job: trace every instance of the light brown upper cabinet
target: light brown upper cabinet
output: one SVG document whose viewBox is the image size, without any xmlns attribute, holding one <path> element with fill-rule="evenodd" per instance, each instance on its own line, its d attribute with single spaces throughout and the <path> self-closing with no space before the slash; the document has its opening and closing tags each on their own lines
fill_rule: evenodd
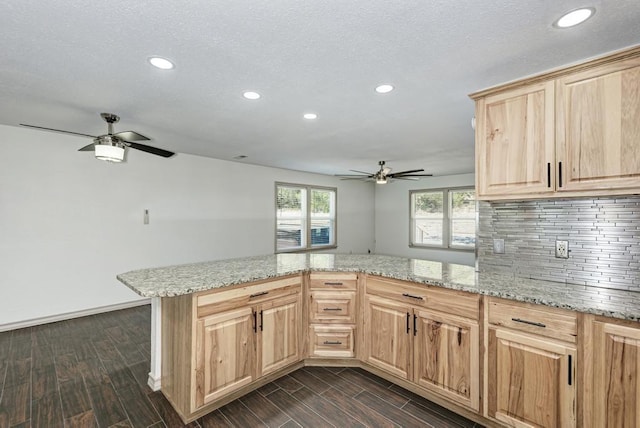
<svg viewBox="0 0 640 428">
<path fill-rule="evenodd" d="M 478 99 L 476 107 L 476 144 L 477 194 L 484 198 L 495 196 L 515 196 L 534 194 L 553 194 L 555 179 L 553 172 L 554 158 L 554 82 L 544 82 L 519 88 Z"/>
<path fill-rule="evenodd" d="M 476 101 L 476 174 L 477 199 L 484 200 L 515 199 L 584 196 L 598 196 L 631 194 L 640 192 L 640 46 L 612 55 L 476 93 L 470 96 Z"/>
<path fill-rule="evenodd" d="M 556 85 L 556 143 L 557 151 L 559 191 L 579 191 L 601 189 L 640 189 L 640 57 L 601 66 L 558 79 Z"/>
</svg>

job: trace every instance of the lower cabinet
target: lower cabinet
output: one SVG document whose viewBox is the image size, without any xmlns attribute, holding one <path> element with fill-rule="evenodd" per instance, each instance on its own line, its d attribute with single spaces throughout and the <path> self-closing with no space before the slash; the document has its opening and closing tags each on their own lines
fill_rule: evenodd
<svg viewBox="0 0 640 428">
<path fill-rule="evenodd" d="M 411 349 L 413 341 L 412 318 L 412 308 L 407 305 L 403 305 L 387 299 L 366 295 L 365 300 L 364 330 L 365 344 L 364 360 L 368 363 L 403 379 L 412 380 L 410 361 L 412 357 Z"/>
<path fill-rule="evenodd" d="M 252 382 L 254 378 L 253 348 L 254 336 L 254 313 L 251 306 L 212 315 L 197 321 L 196 332 L 196 406 L 200 407 Z"/>
<path fill-rule="evenodd" d="M 189 422 L 251 389 L 279 376 L 305 359 L 311 364 L 361 365 L 388 374 L 388 378 L 444 405 L 449 403 L 467 417 L 477 416 L 500 426 L 525 427 L 640 427 L 640 323 L 578 313 L 570 311 L 373 276 L 358 277 L 355 273 L 324 272 L 310 275 L 308 292 L 303 292 L 302 275 L 296 275 L 234 287 L 162 299 L 162 390 L 184 421 Z M 304 342 L 302 334 L 308 334 L 308 354 L 303 355 Z"/>
<path fill-rule="evenodd" d="M 302 286 L 301 275 L 252 284 L 248 286 L 163 299 L 163 343 L 162 390 L 184 421 L 188 422 L 209 411 L 235 391 L 248 386 L 262 377 L 275 373 L 302 360 Z"/>
<path fill-rule="evenodd" d="M 358 303 L 357 292 L 358 274 L 346 272 L 315 272 L 310 274 L 309 281 L 308 306 L 309 312 L 309 358 L 349 359 L 355 357 L 356 316 Z"/>
<path fill-rule="evenodd" d="M 413 382 L 425 388 L 444 395 L 457 402 L 477 410 L 479 409 L 479 368 L 480 364 L 479 351 L 480 339 L 478 321 L 437 312 L 418 309 L 413 311 L 416 324 L 414 328 L 414 375 Z"/>
<path fill-rule="evenodd" d="M 480 370 L 479 301 L 478 296 L 453 291 L 431 290 L 426 287 L 412 286 L 399 282 L 375 280 L 368 281 L 364 307 L 365 362 L 445 397 L 472 410 L 479 411 Z M 440 312 L 444 308 L 452 313 Z M 448 299 L 447 305 L 441 303 Z M 458 311 L 466 316 L 457 315 Z"/>
<path fill-rule="evenodd" d="M 576 427 L 576 380 L 577 353 L 575 344 L 559 341 L 556 337 L 566 337 L 575 342 L 577 333 L 576 317 L 564 312 L 557 312 L 509 303 L 494 299 L 489 299 L 488 349 L 487 356 L 486 398 L 488 406 L 488 416 L 510 426 L 525 427 Z"/>
<path fill-rule="evenodd" d="M 301 311 L 301 300 L 299 292 L 298 294 L 274 300 L 257 307 L 254 313 L 259 324 L 256 329 L 257 345 L 256 349 L 257 361 L 257 376 L 261 377 L 301 360 L 300 337 L 302 328 Z"/>
<path fill-rule="evenodd" d="M 587 392 L 584 399 L 585 417 L 584 427 L 640 427 L 640 326 L 636 323 L 626 323 L 603 319 L 593 321 L 588 325 L 590 340 L 585 345 L 588 367 L 585 377 L 586 388 Z"/>
</svg>

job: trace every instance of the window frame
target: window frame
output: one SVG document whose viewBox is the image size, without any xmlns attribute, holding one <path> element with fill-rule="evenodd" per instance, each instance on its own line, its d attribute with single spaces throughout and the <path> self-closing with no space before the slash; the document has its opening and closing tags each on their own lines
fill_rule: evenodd
<svg viewBox="0 0 640 428">
<path fill-rule="evenodd" d="M 274 248 L 275 254 L 283 253 L 302 252 L 308 252 L 332 249 L 336 249 L 338 236 L 337 230 L 338 204 L 338 191 L 337 187 L 304 184 L 284 182 L 275 182 L 274 201 L 275 218 L 274 233 Z M 286 187 L 300 189 L 306 193 L 303 220 L 305 228 L 304 232 L 305 234 L 304 241 L 306 246 L 284 249 L 278 249 L 278 191 L 279 187 Z M 314 190 L 334 192 L 334 216 L 329 218 L 333 223 L 330 240 L 331 243 L 326 245 L 312 245 L 312 239 L 311 235 L 312 227 L 312 219 L 311 206 L 312 202 L 311 193 Z"/>
<path fill-rule="evenodd" d="M 478 202 L 475 198 L 476 192 L 475 187 L 471 186 L 460 186 L 458 187 L 437 188 L 429 189 L 419 189 L 409 190 L 409 248 L 416 248 L 437 249 L 467 252 L 474 252 L 477 244 L 477 230 Z M 441 193 L 443 198 L 442 236 L 442 245 L 414 243 L 414 238 L 415 220 L 413 206 L 413 195 L 421 193 Z M 456 245 L 452 244 L 452 236 L 451 231 L 452 227 L 452 205 L 451 194 L 457 191 L 473 191 L 475 204 L 474 213 L 474 224 L 476 239 L 476 243 L 471 247 Z"/>
</svg>

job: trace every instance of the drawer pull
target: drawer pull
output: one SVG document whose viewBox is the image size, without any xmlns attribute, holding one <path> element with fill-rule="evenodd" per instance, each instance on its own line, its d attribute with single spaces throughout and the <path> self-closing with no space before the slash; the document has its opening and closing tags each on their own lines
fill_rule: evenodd
<svg viewBox="0 0 640 428">
<path fill-rule="evenodd" d="M 342 308 L 323 308 L 323 311 L 342 311 Z"/>
<path fill-rule="evenodd" d="M 419 300 L 423 300 L 425 299 L 421 296 L 417 296 L 406 293 L 403 293 L 402 296 L 405 297 L 406 297 Z"/>
<path fill-rule="evenodd" d="M 324 341 L 323 345 L 342 345 L 342 342 L 340 341 Z"/>
<path fill-rule="evenodd" d="M 254 298 L 266 295 L 270 292 L 267 291 L 263 291 L 265 292 L 261 292 L 253 294 L 252 294 L 248 297 L 253 298 Z"/>
<path fill-rule="evenodd" d="M 512 321 L 526 324 L 543 328 L 546 328 L 546 325 L 542 323 L 525 320 L 518 318 L 512 318 Z"/>
<path fill-rule="evenodd" d="M 343 282 L 324 282 L 324 285 L 333 286 L 339 286 L 343 285 Z"/>
</svg>

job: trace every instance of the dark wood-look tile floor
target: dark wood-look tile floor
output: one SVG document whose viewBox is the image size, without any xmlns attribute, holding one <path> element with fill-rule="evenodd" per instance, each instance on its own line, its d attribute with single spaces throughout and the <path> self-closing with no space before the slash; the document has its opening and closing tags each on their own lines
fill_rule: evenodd
<svg viewBox="0 0 640 428">
<path fill-rule="evenodd" d="M 0 333 L 0 428 L 49 427 L 135 427 L 172 428 L 185 426 L 160 392 L 153 392 L 146 384 L 150 358 L 150 306 L 141 306 L 133 308 L 7 332 Z M 188 427 L 340 427 L 473 427 L 478 425 L 385 380 L 359 369 L 306 367 L 281 378 L 191 423 Z"/>
</svg>

